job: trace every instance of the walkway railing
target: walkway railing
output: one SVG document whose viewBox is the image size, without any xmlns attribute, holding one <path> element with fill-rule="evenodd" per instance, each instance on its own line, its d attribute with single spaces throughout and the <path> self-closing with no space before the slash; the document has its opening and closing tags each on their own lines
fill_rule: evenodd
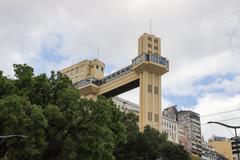
<svg viewBox="0 0 240 160">
<path fill-rule="evenodd" d="M 140 55 L 132 60 L 132 65 L 133 67 L 144 61 L 149 61 L 160 64 L 164 66 L 166 66 L 167 70 L 169 67 L 169 61 L 164 57 L 158 56 L 160 55 L 152 54 L 142 54 L 144 55 Z"/>
<path fill-rule="evenodd" d="M 160 64 L 164 66 L 166 66 L 167 70 L 169 67 L 169 63 L 167 59 L 158 55 L 153 54 L 149 55 L 150 54 L 144 54 L 137 57 L 132 60 L 132 65 L 130 65 L 115 72 L 107 76 L 102 79 L 98 80 L 93 77 L 90 77 L 88 78 L 75 83 L 74 85 L 79 88 L 80 87 L 91 84 L 94 84 L 98 86 L 105 84 L 121 77 L 131 72 L 133 67 L 144 61 L 149 61 Z"/>
</svg>

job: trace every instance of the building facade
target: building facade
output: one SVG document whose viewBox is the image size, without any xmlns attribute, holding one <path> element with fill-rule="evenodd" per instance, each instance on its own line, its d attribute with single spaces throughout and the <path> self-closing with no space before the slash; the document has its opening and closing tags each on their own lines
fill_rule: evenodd
<svg viewBox="0 0 240 160">
<path fill-rule="evenodd" d="M 99 60 L 97 59 L 91 61 L 89 60 L 85 60 L 81 62 L 68 67 L 60 71 L 63 74 L 67 76 L 71 79 L 73 83 L 79 82 L 80 81 L 91 77 L 98 80 L 103 78 L 104 76 L 104 72 L 105 64 Z"/>
<path fill-rule="evenodd" d="M 122 98 L 118 97 L 113 97 L 112 99 L 115 104 L 116 104 L 117 108 L 119 108 L 120 111 L 128 113 L 130 112 L 135 114 L 138 115 L 139 115 L 139 106 L 136 104 Z"/>
<path fill-rule="evenodd" d="M 168 140 L 176 144 L 180 144 L 186 148 L 187 141 L 186 132 L 186 128 L 183 126 L 179 125 L 176 119 L 172 119 L 164 115 L 163 114 L 161 118 L 162 120 L 162 127 L 160 131 L 163 132 L 165 132 L 167 134 Z M 116 97 L 112 98 L 114 102 L 119 109 L 124 112 L 131 112 L 137 114 L 135 115 L 139 115 L 139 105 L 136 104 L 119 97 Z"/>
<path fill-rule="evenodd" d="M 202 160 L 218 160 L 217 158 L 217 154 L 215 150 L 216 149 L 211 146 L 206 142 L 202 139 L 202 158 L 201 156 Z"/>
<path fill-rule="evenodd" d="M 175 120 L 170 118 L 163 115 L 162 116 L 162 132 L 165 132 L 168 136 L 168 140 L 172 142 L 177 144 L 181 144 L 185 149 L 187 141 L 186 132 L 185 128 L 178 124 L 179 123 Z"/>
<path fill-rule="evenodd" d="M 208 143 L 203 140 L 203 137 L 202 139 L 202 154 L 201 159 L 204 160 L 228 160 L 224 155 L 217 152 L 215 151 L 217 150 Z"/>
<path fill-rule="evenodd" d="M 199 114 L 196 113 L 192 111 L 186 110 L 182 111 L 179 111 L 178 114 L 178 120 L 179 124 L 186 127 L 187 137 L 187 146 L 186 144 L 187 150 L 200 157 L 201 157 L 202 153 L 201 134 L 201 129 L 200 118 Z"/>
<path fill-rule="evenodd" d="M 224 155 L 224 157 L 228 159 L 229 160 L 233 160 L 234 158 L 233 154 L 232 153 L 231 140 L 227 138 L 223 137 L 219 137 L 213 136 L 208 142 L 210 146 L 214 147 L 215 148 L 217 153 Z"/>
</svg>

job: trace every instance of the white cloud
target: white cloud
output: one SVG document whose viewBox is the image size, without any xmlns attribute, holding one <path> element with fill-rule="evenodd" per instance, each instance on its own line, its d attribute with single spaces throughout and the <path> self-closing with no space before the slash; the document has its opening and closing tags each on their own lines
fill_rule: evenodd
<svg viewBox="0 0 240 160">
<path fill-rule="evenodd" d="M 239 76 L 240 72 L 239 68 L 240 50 L 240 21 L 239 0 L 219 0 L 185 1 L 173 0 L 169 1 L 161 0 L 123 0 L 119 1 L 105 0 L 72 0 L 66 1 L 30 0 L 0 0 L 0 70 L 3 70 L 6 75 L 13 74 L 11 65 L 14 63 L 28 63 L 39 70 L 38 72 L 49 72 L 52 70 L 59 70 L 64 67 L 87 58 L 93 58 L 97 57 L 97 50 L 100 49 L 100 58 L 109 66 L 115 69 L 123 67 L 131 63 L 131 59 L 137 56 L 137 38 L 144 32 L 149 32 L 149 18 L 152 18 L 152 32 L 162 38 L 162 55 L 166 57 L 170 60 L 170 72 L 163 76 L 162 86 L 164 94 L 173 96 L 180 95 L 201 95 L 197 100 L 196 110 L 202 113 L 204 108 L 217 105 L 221 99 L 221 104 L 233 103 L 233 97 L 239 96 Z M 57 53 L 66 58 L 59 62 L 47 62 L 41 56 L 41 49 L 42 45 L 47 43 L 49 47 L 56 46 L 56 39 L 48 37 L 56 34 L 62 36 L 62 44 Z M 197 84 L 195 83 L 210 75 L 218 75 L 223 78 L 207 85 Z M 137 89 L 122 96 L 138 104 L 138 91 Z M 211 93 L 212 89 L 224 89 L 223 97 L 219 98 L 217 93 Z M 236 76 L 233 80 L 226 80 L 223 75 L 230 73 Z M 172 103 L 166 97 L 162 99 L 165 106 Z M 223 109 L 227 109 L 228 105 L 223 105 Z"/>
<path fill-rule="evenodd" d="M 232 137 L 232 135 L 226 127 L 222 127 L 218 125 L 212 124 L 205 125 L 209 121 L 213 121 L 225 123 L 231 125 L 239 125 L 240 116 L 239 118 L 240 108 L 240 94 L 237 94 L 233 96 L 227 96 L 229 95 L 222 93 L 224 94 L 208 94 L 202 97 L 198 98 L 198 103 L 195 108 L 195 111 L 201 115 L 201 119 L 202 125 L 203 123 L 202 130 L 203 134 L 206 139 L 213 135 L 214 134 L 220 136 Z M 229 119 L 236 118 L 238 117 L 239 119 L 229 120 Z M 222 113 L 220 114 L 214 114 L 216 113 Z M 222 121 L 224 120 L 228 120 L 230 121 Z"/>
</svg>

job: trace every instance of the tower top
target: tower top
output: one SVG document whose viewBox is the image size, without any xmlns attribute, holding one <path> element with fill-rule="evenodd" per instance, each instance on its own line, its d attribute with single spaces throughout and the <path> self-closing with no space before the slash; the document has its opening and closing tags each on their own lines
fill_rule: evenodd
<svg viewBox="0 0 240 160">
<path fill-rule="evenodd" d="M 144 33 L 143 35 L 139 37 L 138 42 L 138 53 L 139 55 L 144 54 L 154 54 L 161 55 L 161 41 L 159 37 L 157 37 L 153 34 Z"/>
</svg>

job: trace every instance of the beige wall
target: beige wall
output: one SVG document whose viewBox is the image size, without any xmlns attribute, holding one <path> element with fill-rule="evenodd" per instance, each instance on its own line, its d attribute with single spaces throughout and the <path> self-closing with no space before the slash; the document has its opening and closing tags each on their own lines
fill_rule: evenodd
<svg viewBox="0 0 240 160">
<path fill-rule="evenodd" d="M 93 77 L 97 79 L 100 79 L 104 77 L 104 72 L 105 64 L 97 59 L 90 61 L 89 60 L 85 60 L 81 62 L 70 66 L 61 70 L 60 72 L 67 76 L 71 79 L 73 83 L 77 82 L 92 76 Z"/>
<path fill-rule="evenodd" d="M 140 117 L 139 115 L 140 130 L 143 130 L 146 125 L 149 125 L 160 130 L 161 128 L 161 86 L 160 88 L 161 81 L 160 76 L 153 73 L 151 73 L 147 71 L 143 71 L 140 75 Z"/>
<path fill-rule="evenodd" d="M 152 34 L 150 34 L 144 33 L 138 40 L 138 53 L 139 55 L 144 53 L 151 54 L 156 54 L 161 55 L 161 43 L 160 38 L 157 37 Z"/>
<path fill-rule="evenodd" d="M 214 147 L 216 149 L 216 153 L 217 152 L 224 155 L 224 156 L 230 160 L 233 160 L 233 158 L 231 146 L 231 142 L 226 140 L 227 141 L 219 141 L 209 140 L 209 142 L 208 142 L 210 146 Z"/>
</svg>

